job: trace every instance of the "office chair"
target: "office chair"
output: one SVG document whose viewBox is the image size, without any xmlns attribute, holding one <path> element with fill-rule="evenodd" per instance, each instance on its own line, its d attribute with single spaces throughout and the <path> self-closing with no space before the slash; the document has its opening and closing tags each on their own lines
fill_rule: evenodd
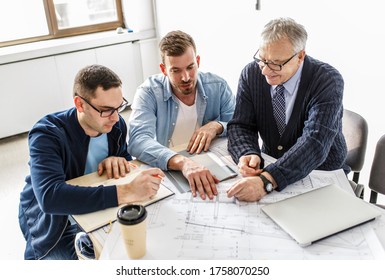
<svg viewBox="0 0 385 280">
<path fill-rule="evenodd" d="M 373 161 L 371 168 L 369 180 L 369 187 L 371 191 L 370 196 L 370 203 L 376 204 L 376 205 L 385 209 L 385 205 L 377 204 L 377 199 L 378 193 L 385 195 L 385 135 L 383 135 L 378 141 L 377 143 Z"/>
<path fill-rule="evenodd" d="M 364 162 L 367 144 L 368 130 L 368 125 L 365 119 L 360 115 L 350 110 L 344 109 L 342 124 L 343 133 L 347 146 L 348 152 L 346 162 L 351 168 L 353 172 L 353 176 L 351 184 L 353 189 L 358 197 L 363 198 L 363 186 L 358 184 L 360 172 L 363 166 Z"/>
</svg>

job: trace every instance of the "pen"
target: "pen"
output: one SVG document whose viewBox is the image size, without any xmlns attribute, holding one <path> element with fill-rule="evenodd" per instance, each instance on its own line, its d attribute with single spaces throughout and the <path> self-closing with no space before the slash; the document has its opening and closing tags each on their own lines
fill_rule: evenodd
<svg viewBox="0 0 385 280">
<path fill-rule="evenodd" d="M 112 228 L 112 220 L 110 220 L 109 223 L 109 228 L 107 234 L 109 234 L 111 232 Z"/>
<path fill-rule="evenodd" d="M 129 160 L 128 163 L 131 167 L 135 168 L 139 167 L 133 163 L 132 164 Z"/>
<path fill-rule="evenodd" d="M 160 179 L 164 179 L 158 174 L 152 174 L 152 176 Z"/>
</svg>

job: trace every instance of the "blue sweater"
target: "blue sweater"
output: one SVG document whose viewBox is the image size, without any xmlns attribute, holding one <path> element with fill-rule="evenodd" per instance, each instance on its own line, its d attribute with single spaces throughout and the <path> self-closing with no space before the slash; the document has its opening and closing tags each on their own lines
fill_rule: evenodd
<svg viewBox="0 0 385 280">
<path fill-rule="evenodd" d="M 37 259 L 44 257 L 55 245 L 61 237 L 68 222 L 68 215 L 86 213 L 100 210 L 118 205 L 116 186 L 80 187 L 66 184 L 66 181 L 84 174 L 90 137 L 85 134 L 77 119 L 76 108 L 46 116 L 36 123 L 29 133 L 30 165 L 30 175 L 26 177 L 26 184 L 20 196 L 21 213 L 26 217 L 32 239 L 31 243 Z M 128 153 L 126 141 L 127 129 L 124 121 L 121 116 L 119 121 L 108 135 L 109 156 L 121 156 L 130 161 L 131 157 Z"/>
<path fill-rule="evenodd" d="M 347 174 L 351 169 L 345 164 L 347 149 L 344 137 L 342 133 L 343 95 L 343 80 L 339 72 L 331 66 L 327 64 L 306 56 L 304 62 L 303 68 L 297 95 L 291 116 L 284 132 L 280 137 L 273 113 L 270 87 L 257 64 L 253 61 L 243 69 L 239 80 L 235 112 L 233 118 L 228 124 L 228 149 L 234 161 L 238 162 L 241 156 L 249 154 L 256 154 L 261 155 L 261 151 L 277 159 L 278 160 L 264 169 L 271 174 L 278 184 L 277 190 L 282 190 L 288 185 L 305 177 L 313 170 L 333 170 L 343 168 Z M 258 143 L 259 139 L 258 133 L 263 141 L 262 150 Z"/>
</svg>

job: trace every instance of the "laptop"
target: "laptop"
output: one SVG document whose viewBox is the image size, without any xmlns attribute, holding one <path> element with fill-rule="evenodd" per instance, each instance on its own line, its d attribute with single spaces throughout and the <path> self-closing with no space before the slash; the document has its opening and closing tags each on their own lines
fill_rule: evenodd
<svg viewBox="0 0 385 280">
<path fill-rule="evenodd" d="M 320 188 L 283 200 L 262 207 L 262 211 L 293 238 L 300 246 L 307 246 L 322 239 L 372 220 L 381 215 L 381 211 L 374 206 L 351 194 L 336 185 L 333 184 Z"/>
</svg>

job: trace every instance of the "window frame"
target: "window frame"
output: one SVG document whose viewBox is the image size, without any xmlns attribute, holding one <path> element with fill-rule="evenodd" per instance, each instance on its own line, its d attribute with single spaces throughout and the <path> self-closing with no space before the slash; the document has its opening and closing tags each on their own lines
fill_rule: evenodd
<svg viewBox="0 0 385 280">
<path fill-rule="evenodd" d="M 49 34 L 47 35 L 39 36 L 8 41 L 0 42 L 0 47 L 9 46 L 40 41 L 67 37 L 93 33 L 111 30 L 117 29 L 115 28 L 119 27 L 124 27 L 123 12 L 122 4 L 121 0 L 115 0 L 116 6 L 117 15 L 118 19 L 116 21 L 96 24 L 77 27 L 62 29 L 61 31 L 58 27 L 53 0 L 43 0 L 48 30 Z"/>
</svg>

